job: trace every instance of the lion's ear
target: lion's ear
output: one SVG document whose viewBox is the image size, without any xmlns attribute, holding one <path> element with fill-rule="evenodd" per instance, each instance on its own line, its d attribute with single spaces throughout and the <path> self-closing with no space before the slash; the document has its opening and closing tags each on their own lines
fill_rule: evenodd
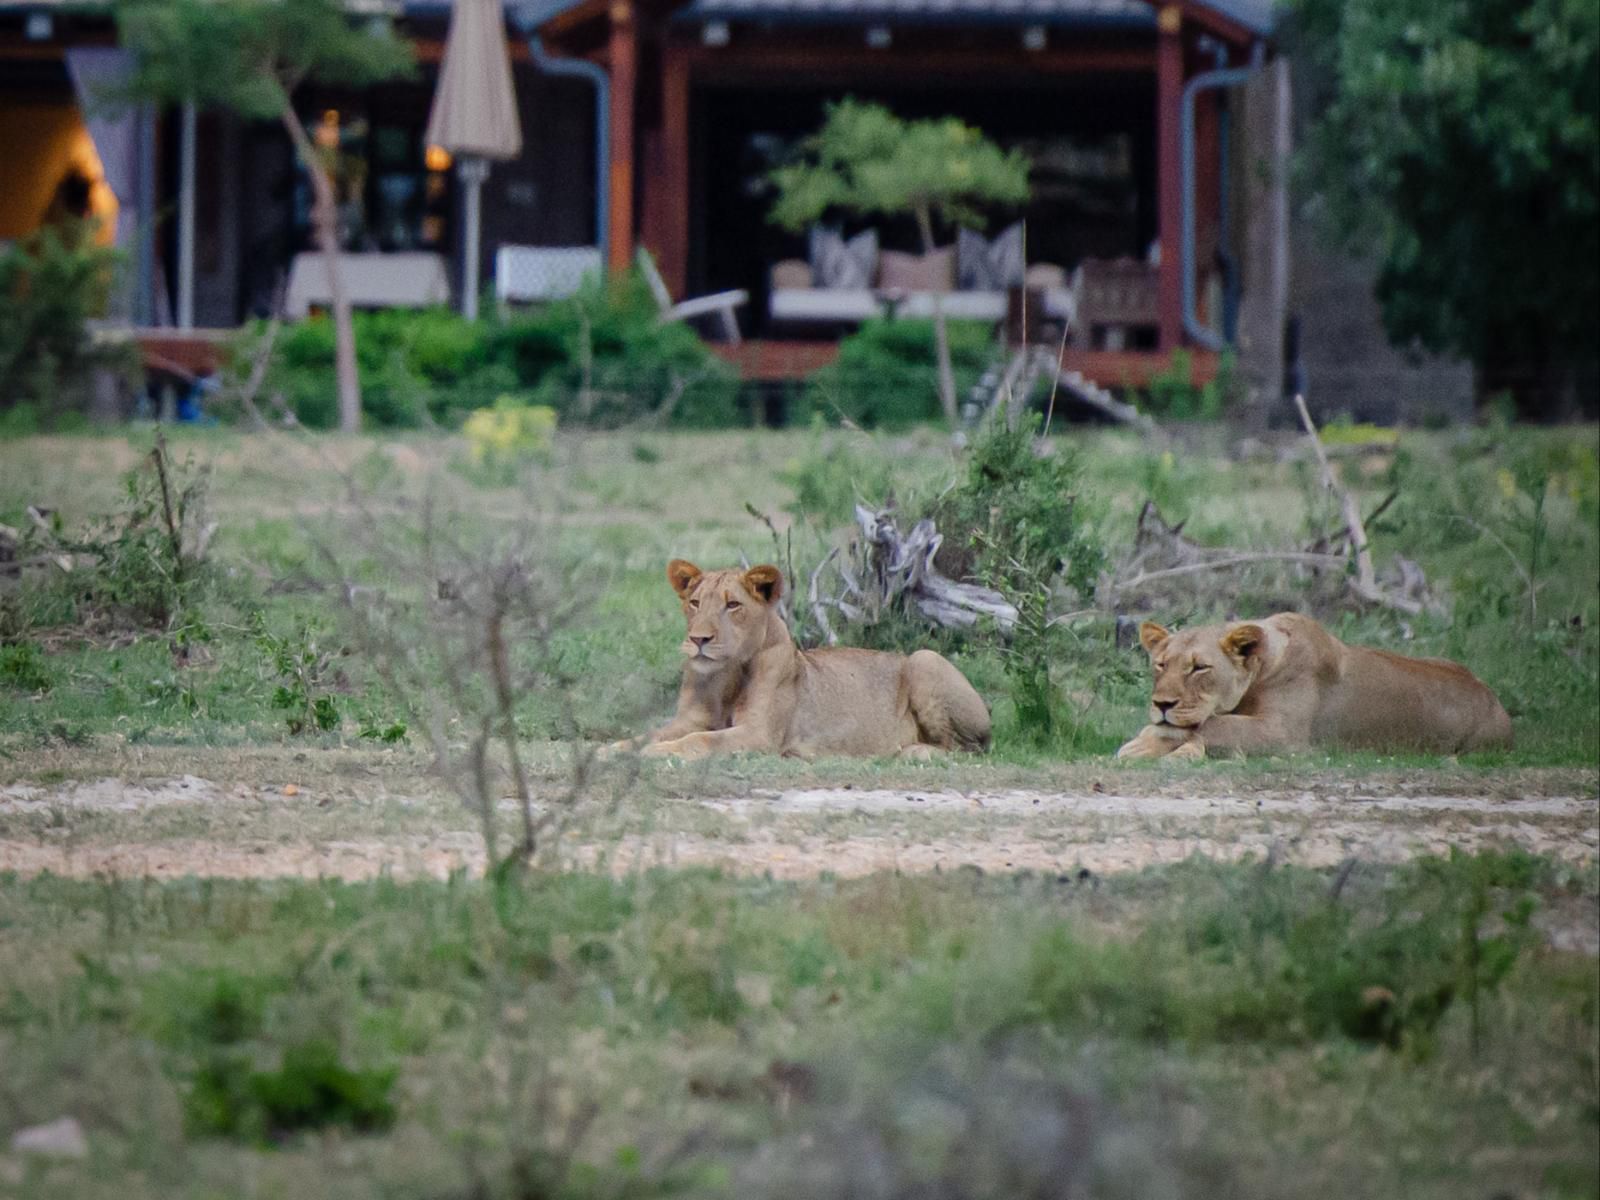
<svg viewBox="0 0 1600 1200">
<path fill-rule="evenodd" d="M 781 572 L 775 565 L 763 564 L 750 568 L 743 576 L 744 585 L 764 602 L 770 604 L 777 600 L 782 594 L 783 581 Z"/>
<path fill-rule="evenodd" d="M 1167 641 L 1170 635 L 1168 630 L 1157 623 L 1146 621 L 1141 624 L 1139 633 L 1141 645 L 1149 654 L 1154 655 L 1159 648 Z"/>
<path fill-rule="evenodd" d="M 685 597 L 702 574 L 701 569 L 685 560 L 675 559 L 667 565 L 667 577 L 675 592 L 681 597 Z"/>
<path fill-rule="evenodd" d="M 1246 659 L 1264 645 L 1265 633 L 1261 626 L 1254 624 L 1242 624 L 1229 630 L 1221 640 L 1220 645 L 1223 651 L 1233 657 Z"/>
</svg>

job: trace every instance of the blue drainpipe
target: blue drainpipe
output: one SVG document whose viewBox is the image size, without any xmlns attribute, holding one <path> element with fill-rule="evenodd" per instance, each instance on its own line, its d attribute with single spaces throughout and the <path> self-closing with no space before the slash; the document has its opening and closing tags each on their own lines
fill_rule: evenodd
<svg viewBox="0 0 1600 1200">
<path fill-rule="evenodd" d="M 1227 337 L 1218 335 L 1198 320 L 1196 298 L 1195 265 L 1196 250 L 1195 211 L 1195 97 L 1201 91 L 1234 86 L 1245 82 L 1259 70 L 1262 64 L 1262 46 L 1257 42 L 1250 65 L 1238 68 L 1224 68 L 1201 73 L 1188 81 L 1182 93 L 1180 123 L 1182 320 L 1185 333 L 1197 344 L 1214 351 L 1221 351 L 1229 345 Z M 1224 190 L 1226 186 L 1228 144 L 1225 130 L 1221 146 L 1223 158 L 1222 174 Z"/>
<path fill-rule="evenodd" d="M 544 49 L 536 28 L 536 21 L 523 5 L 511 8 L 513 19 L 526 38 L 530 56 L 538 69 L 547 75 L 583 78 L 591 82 L 595 89 L 596 163 L 595 202 L 595 242 L 604 257 L 608 234 L 609 164 L 609 76 L 603 68 L 586 60 L 563 58 L 551 55 Z"/>
</svg>

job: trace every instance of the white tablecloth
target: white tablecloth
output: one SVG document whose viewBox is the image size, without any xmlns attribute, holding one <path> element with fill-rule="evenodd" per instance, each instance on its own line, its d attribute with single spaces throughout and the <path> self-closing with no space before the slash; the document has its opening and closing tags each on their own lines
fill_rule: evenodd
<svg viewBox="0 0 1600 1200">
<path fill-rule="evenodd" d="M 399 252 L 395 253 L 341 253 L 339 259 L 342 282 L 350 303 L 357 308 L 422 307 L 450 303 L 450 290 L 444 256 L 429 252 Z M 321 252 L 304 252 L 296 255 L 291 266 L 284 302 L 284 315 L 290 319 L 303 318 L 313 306 L 328 307 L 332 300 L 327 277 L 325 257 Z"/>
</svg>

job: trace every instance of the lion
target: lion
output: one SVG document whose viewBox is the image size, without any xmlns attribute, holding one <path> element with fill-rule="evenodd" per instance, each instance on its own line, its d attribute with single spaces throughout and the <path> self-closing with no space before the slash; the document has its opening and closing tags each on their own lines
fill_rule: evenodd
<svg viewBox="0 0 1600 1200">
<path fill-rule="evenodd" d="M 941 655 L 925 649 L 906 655 L 848 648 L 805 650 L 797 648 L 776 605 L 782 593 L 782 573 L 773 565 L 706 572 L 679 558 L 667 566 L 667 576 L 682 605 L 688 629 L 680 650 L 686 659 L 675 718 L 650 736 L 643 755 L 692 759 L 738 752 L 764 752 L 806 758 L 827 754 L 927 758 L 949 750 L 981 752 L 989 748 L 992 727 L 987 706 L 960 671 Z"/>
<path fill-rule="evenodd" d="M 1198 628 L 1174 634 L 1152 621 L 1141 625 L 1140 638 L 1156 670 L 1148 726 L 1118 750 L 1117 758 L 1202 757 L 1212 751 L 1248 754 L 1294 752 L 1320 747 L 1390 751 L 1415 750 L 1446 753 L 1512 745 L 1511 720 L 1493 692 L 1462 665 L 1439 658 L 1414 658 L 1342 643 L 1311 617 L 1282 612 L 1263 620 Z"/>
</svg>

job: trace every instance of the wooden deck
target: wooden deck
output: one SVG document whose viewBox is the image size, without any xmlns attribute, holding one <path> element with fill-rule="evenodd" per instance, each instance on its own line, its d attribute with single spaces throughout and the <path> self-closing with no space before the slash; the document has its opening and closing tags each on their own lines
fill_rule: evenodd
<svg viewBox="0 0 1600 1200">
<path fill-rule="evenodd" d="M 797 381 L 837 360 L 837 342 L 753 340 L 736 345 L 716 344 L 711 347 L 717 355 L 739 369 L 742 380 L 749 382 Z M 1151 378 L 1170 367 L 1170 355 L 1153 351 L 1080 350 L 1068 348 L 1062 363 L 1067 370 L 1079 372 L 1097 385 L 1111 389 L 1147 386 Z M 1194 350 L 1190 351 L 1191 383 L 1201 386 L 1214 380 L 1219 368 L 1219 356 L 1213 352 Z"/>
</svg>

